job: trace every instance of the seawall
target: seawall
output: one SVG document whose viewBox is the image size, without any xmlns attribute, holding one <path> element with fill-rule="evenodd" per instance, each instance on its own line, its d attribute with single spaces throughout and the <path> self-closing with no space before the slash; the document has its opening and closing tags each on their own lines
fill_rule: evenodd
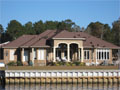
<svg viewBox="0 0 120 90">
<path fill-rule="evenodd" d="M 2 79 L 5 79 L 5 82 L 6 84 L 11 83 L 120 83 L 120 70 L 5 70 L 4 73 L 3 72 L 3 70 L 1 75 Z M 4 74 L 5 74 L 4 76 L 3 74 Z"/>
</svg>

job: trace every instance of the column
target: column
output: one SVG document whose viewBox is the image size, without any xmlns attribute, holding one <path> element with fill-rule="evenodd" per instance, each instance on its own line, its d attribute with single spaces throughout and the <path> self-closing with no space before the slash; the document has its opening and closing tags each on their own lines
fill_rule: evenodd
<svg viewBox="0 0 120 90">
<path fill-rule="evenodd" d="M 54 61 L 52 62 L 56 62 L 56 49 L 57 48 L 53 47 L 53 51 L 54 55 L 53 53 L 54 57 Z"/>
<path fill-rule="evenodd" d="M 69 51 L 70 47 L 69 49 L 69 43 L 67 46 L 67 59 L 69 63 L 70 59 L 70 49 Z"/>
<path fill-rule="evenodd" d="M 96 57 L 95 59 L 96 59 L 95 61 L 95 64 L 97 66 L 97 61 L 98 59 L 97 59 L 97 56 L 99 55 L 99 50 L 95 49 L 94 53 L 95 52 L 94 55 Z M 98 52 L 98 53 L 97 53 Z M 98 54 L 98 55 L 97 55 Z"/>
<path fill-rule="evenodd" d="M 32 48 L 32 59 L 31 59 L 34 65 L 34 48 Z"/>
<path fill-rule="evenodd" d="M 83 62 L 84 58 L 84 54 L 83 47 L 81 49 L 81 62 Z"/>
<path fill-rule="evenodd" d="M 23 64 L 24 60 L 24 48 L 22 48 L 21 55 L 21 61 Z"/>
<path fill-rule="evenodd" d="M 78 48 L 78 59 L 80 62 L 80 48 Z"/>
</svg>

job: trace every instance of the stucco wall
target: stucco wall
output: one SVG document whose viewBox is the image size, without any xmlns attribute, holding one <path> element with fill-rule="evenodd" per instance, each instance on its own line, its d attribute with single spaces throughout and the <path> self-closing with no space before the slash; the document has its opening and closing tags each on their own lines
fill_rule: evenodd
<svg viewBox="0 0 120 90">
<path fill-rule="evenodd" d="M 63 43 L 68 44 L 73 44 L 71 43 L 78 44 L 78 45 L 79 48 L 83 47 L 83 41 L 81 40 L 54 40 L 54 47 L 58 47 L 59 45 L 59 44 Z"/>
</svg>

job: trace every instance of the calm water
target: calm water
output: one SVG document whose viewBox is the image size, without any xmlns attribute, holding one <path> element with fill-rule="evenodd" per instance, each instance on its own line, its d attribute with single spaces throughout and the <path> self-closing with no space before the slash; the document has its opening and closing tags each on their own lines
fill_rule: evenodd
<svg viewBox="0 0 120 90">
<path fill-rule="evenodd" d="M 37 84 L 16 84 L 18 85 L 10 84 L 12 85 L 7 85 L 4 87 L 5 86 L 0 86 L 0 90 L 120 90 L 120 84 L 41 84 L 43 85 Z"/>
</svg>

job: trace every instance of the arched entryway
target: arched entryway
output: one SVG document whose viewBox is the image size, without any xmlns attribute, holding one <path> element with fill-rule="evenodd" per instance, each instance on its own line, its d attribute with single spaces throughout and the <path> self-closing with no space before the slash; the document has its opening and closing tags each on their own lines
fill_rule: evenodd
<svg viewBox="0 0 120 90">
<path fill-rule="evenodd" d="M 79 60 L 79 51 L 78 44 L 74 43 L 71 43 L 70 46 L 70 59 L 71 61 L 75 61 Z"/>
<path fill-rule="evenodd" d="M 56 60 L 59 61 L 67 61 L 67 44 L 63 43 L 60 43 L 56 49 Z"/>
<path fill-rule="evenodd" d="M 74 60 L 79 61 L 83 62 L 83 55 L 84 57 L 83 52 L 83 47 L 80 47 L 78 43 L 58 43 L 56 47 L 53 47 L 53 55 L 54 61 L 53 59 L 54 62 L 59 61 L 65 61 L 67 62 L 72 61 L 76 61 Z"/>
</svg>

